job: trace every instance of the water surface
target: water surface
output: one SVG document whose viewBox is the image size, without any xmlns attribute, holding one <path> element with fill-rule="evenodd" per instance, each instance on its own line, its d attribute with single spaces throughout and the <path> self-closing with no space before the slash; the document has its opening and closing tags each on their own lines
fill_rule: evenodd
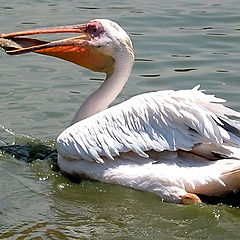
<svg viewBox="0 0 240 240">
<path fill-rule="evenodd" d="M 192 206 L 186 206 L 164 203 L 156 196 L 148 193 L 92 181 L 85 181 L 78 183 L 71 181 L 59 172 L 56 165 L 55 138 L 71 121 L 75 111 L 88 95 L 101 84 L 102 74 L 94 73 L 58 59 L 31 54 L 11 58 L 1 51 L 0 56 L 0 144 L 6 143 L 20 146 L 0 153 L 1 166 L 0 171 L 0 239 L 225 239 L 237 239 L 240 235 L 239 225 L 240 215 L 239 208 L 224 204 L 207 204 Z M 209 93 L 227 99 L 226 105 L 240 111 L 240 83 L 239 79 L 240 51 L 239 45 L 240 35 L 240 6 L 238 1 L 210 1 L 198 2 L 189 0 L 173 1 L 125 1 L 117 2 L 112 0 L 104 1 L 23 1 L 1 1 L 0 8 L 1 32 L 10 32 L 39 27 L 76 24 L 83 23 L 96 18 L 109 18 L 121 24 L 129 33 L 134 43 L 136 60 L 131 76 L 123 91 L 113 104 L 123 101 L 136 94 L 163 89 L 184 89 L 191 88 L 198 84 Z"/>
</svg>

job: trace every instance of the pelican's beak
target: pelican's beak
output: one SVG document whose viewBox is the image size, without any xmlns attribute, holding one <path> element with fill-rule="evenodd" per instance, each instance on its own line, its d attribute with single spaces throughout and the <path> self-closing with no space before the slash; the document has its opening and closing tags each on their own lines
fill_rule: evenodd
<svg viewBox="0 0 240 240">
<path fill-rule="evenodd" d="M 17 55 L 25 53 L 33 52 L 56 57 L 69 61 L 94 71 L 101 72 L 105 72 L 108 74 L 113 69 L 114 59 L 110 56 L 106 55 L 96 50 L 96 49 L 90 35 L 87 32 L 87 24 L 81 24 L 83 25 L 78 25 L 55 27 L 44 28 L 40 29 L 36 29 L 0 35 L 0 46 L 4 49 L 7 54 L 12 55 Z M 25 37 L 24 36 L 39 34 L 49 34 L 52 33 L 81 33 L 82 35 L 75 37 L 51 42 Z"/>
</svg>

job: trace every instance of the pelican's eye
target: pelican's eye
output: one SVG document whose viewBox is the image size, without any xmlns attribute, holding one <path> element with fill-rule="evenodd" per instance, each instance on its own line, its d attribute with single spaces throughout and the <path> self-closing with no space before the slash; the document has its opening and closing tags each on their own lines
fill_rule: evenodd
<svg viewBox="0 0 240 240">
<path fill-rule="evenodd" d="M 101 23 L 96 21 L 94 21 L 87 24 L 87 33 L 92 37 L 90 38 L 95 38 L 100 36 L 102 32 L 103 34 L 104 30 L 104 29 Z"/>
</svg>

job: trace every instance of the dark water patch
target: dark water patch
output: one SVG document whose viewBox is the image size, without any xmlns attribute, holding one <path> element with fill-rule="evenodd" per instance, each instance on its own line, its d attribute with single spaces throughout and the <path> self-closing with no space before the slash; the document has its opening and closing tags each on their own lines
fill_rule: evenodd
<svg viewBox="0 0 240 240">
<path fill-rule="evenodd" d="M 112 7 L 114 6 L 110 7 L 108 7 L 108 9 L 117 10 L 132 10 L 130 9 L 135 10 L 135 8 L 127 6 L 118 6 L 120 7 L 116 6 Z"/>
<path fill-rule="evenodd" d="M 175 54 L 170 55 L 175 58 L 179 58 L 177 57 L 182 58 L 188 58 L 192 56 L 188 55 L 185 55 Z"/>
<path fill-rule="evenodd" d="M 130 13 L 143 14 L 145 12 L 142 10 L 134 10 L 130 11 Z"/>
<path fill-rule="evenodd" d="M 207 26 L 205 27 L 196 27 L 198 28 L 192 27 L 179 27 L 180 30 L 185 30 L 202 31 L 211 30 L 215 30 L 217 29 L 211 26 Z M 221 35 L 219 36 L 224 35 L 228 35 L 224 33 L 207 33 L 207 35 Z"/>
<path fill-rule="evenodd" d="M 19 103 L 17 102 L 10 102 L 7 104 L 11 105 L 15 105 Z"/>
<path fill-rule="evenodd" d="M 221 73 L 226 73 L 230 71 L 227 70 L 219 69 L 215 71 Z"/>
<path fill-rule="evenodd" d="M 214 28 L 210 26 L 211 27 L 203 27 L 202 30 L 209 30 Z"/>
<path fill-rule="evenodd" d="M 89 78 L 89 80 L 94 81 L 101 81 L 101 82 L 106 80 L 103 78 Z"/>
<path fill-rule="evenodd" d="M 79 6 L 75 8 L 86 10 L 97 10 L 102 8 L 96 7 L 89 7 Z"/>
<path fill-rule="evenodd" d="M 151 78 L 158 77 L 161 75 L 159 74 L 142 74 L 139 76 L 144 77 Z"/>
<path fill-rule="evenodd" d="M 185 68 L 181 69 L 174 69 L 175 72 L 188 72 L 198 70 L 195 68 Z"/>
<path fill-rule="evenodd" d="M 217 4 L 211 4 L 211 6 L 215 7 L 219 7 L 223 5 L 221 4 L 215 3 Z"/>
<path fill-rule="evenodd" d="M 140 33 L 136 33 L 133 32 L 129 33 L 130 35 L 135 36 L 142 36 L 144 34 Z"/>
<path fill-rule="evenodd" d="M 193 15 L 198 14 L 205 14 L 208 12 L 204 10 L 192 10 L 191 13 L 195 14 Z"/>
<path fill-rule="evenodd" d="M 229 53 L 225 52 L 214 52 L 211 54 L 216 55 L 229 55 Z"/>
<path fill-rule="evenodd" d="M 223 197 L 210 197 L 212 196 L 199 195 L 200 198 L 203 202 L 214 205 L 221 204 L 226 204 L 226 205 L 239 208 L 240 206 L 240 191 L 236 192 L 232 192 L 228 194 Z"/>
<path fill-rule="evenodd" d="M 0 9 L 10 10 L 14 9 L 11 7 L 0 7 Z"/>
<path fill-rule="evenodd" d="M 17 144 L 0 146 L 0 151 L 5 154 L 8 154 L 17 159 L 25 162 L 30 163 L 38 159 L 42 160 L 46 160 L 50 159 L 55 161 L 56 163 L 57 161 L 57 153 L 56 148 L 52 147 L 52 143 L 45 143 L 41 141 L 35 140 L 33 141 L 29 141 L 25 144 Z"/>
<path fill-rule="evenodd" d="M 136 58 L 135 61 L 138 62 L 151 62 L 155 60 L 151 59 L 139 58 L 138 58 Z"/>
<path fill-rule="evenodd" d="M 180 30 L 185 30 L 190 31 L 188 30 L 193 31 L 197 31 L 208 30 L 210 29 L 205 29 L 205 27 L 196 28 L 194 27 L 179 27 Z"/>
<path fill-rule="evenodd" d="M 33 22 L 23 22 L 20 24 L 27 25 L 33 25 L 37 23 Z"/>
<path fill-rule="evenodd" d="M 224 33 L 206 33 L 206 35 L 213 36 L 226 36 L 228 34 Z"/>
<path fill-rule="evenodd" d="M 206 27 L 193 28 L 191 27 L 181 27 L 178 29 L 183 30 L 199 30 L 197 31 L 202 30 L 210 30 L 214 28 L 212 26 L 208 26 Z"/>
<path fill-rule="evenodd" d="M 81 92 L 77 91 L 70 91 L 70 93 L 75 94 L 81 94 Z"/>
</svg>

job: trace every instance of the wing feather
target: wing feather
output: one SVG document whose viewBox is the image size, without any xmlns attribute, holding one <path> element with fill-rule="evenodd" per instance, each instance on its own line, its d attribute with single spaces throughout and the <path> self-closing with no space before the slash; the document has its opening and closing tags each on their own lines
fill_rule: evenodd
<svg viewBox="0 0 240 240">
<path fill-rule="evenodd" d="M 206 143 L 211 144 L 218 149 L 222 149 L 227 148 L 230 153 L 228 146 L 240 147 L 240 121 L 228 119 L 228 115 L 236 117 L 240 117 L 239 113 L 220 104 L 225 101 L 212 95 L 205 95 L 198 86 L 190 90 L 170 91 L 161 91 L 142 94 L 134 97 L 120 104 L 105 110 L 88 118 L 76 123 L 65 130 L 60 134 L 57 140 L 57 145 L 59 153 L 64 157 L 72 159 L 82 159 L 90 161 L 104 162 L 104 157 L 114 160 L 114 156 L 118 156 L 122 153 L 132 151 L 143 157 L 148 158 L 147 151 L 154 150 L 160 152 L 166 150 L 172 151 L 181 150 L 190 151 L 198 144 Z"/>
</svg>

